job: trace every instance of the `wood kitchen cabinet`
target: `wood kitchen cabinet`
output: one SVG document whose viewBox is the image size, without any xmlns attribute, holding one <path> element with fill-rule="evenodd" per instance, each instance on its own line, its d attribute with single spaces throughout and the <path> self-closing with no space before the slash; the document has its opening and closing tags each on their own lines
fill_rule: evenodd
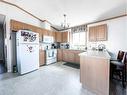
<svg viewBox="0 0 127 95">
<path fill-rule="evenodd" d="M 24 29 L 23 26 L 23 24 L 18 22 L 18 21 L 11 20 L 10 22 L 10 26 L 11 30 L 16 31 L 21 30 L 19 29 Z"/>
<path fill-rule="evenodd" d="M 47 31 L 47 36 L 52 36 L 52 31 Z"/>
<path fill-rule="evenodd" d="M 27 29 L 32 31 L 37 32 L 38 27 L 31 25 L 21 22 L 14 20 L 10 20 L 10 29 L 13 31 L 17 31 L 23 29 Z"/>
<path fill-rule="evenodd" d="M 63 43 L 67 43 L 68 41 L 68 32 L 62 32 L 62 41 Z"/>
<path fill-rule="evenodd" d="M 95 41 L 96 41 L 96 28 L 94 27 L 90 27 L 89 30 L 89 41 L 92 41 L 90 42 Z"/>
<path fill-rule="evenodd" d="M 65 50 L 67 49 L 63 50 L 63 61 L 65 62 L 78 63 L 79 65 L 80 61 L 80 58 L 78 54 L 83 52 L 84 51 L 76 50 Z"/>
<path fill-rule="evenodd" d="M 75 55 L 75 63 L 80 63 L 80 58 L 79 54 L 83 52 L 84 51 L 82 51 L 76 50 L 78 51 L 74 51 Z"/>
<path fill-rule="evenodd" d="M 64 62 L 68 62 L 68 54 L 67 50 L 64 50 L 64 48 L 62 54 L 63 52 L 63 56 L 62 57 L 64 58 L 62 58 Z"/>
<path fill-rule="evenodd" d="M 57 60 L 58 62 L 63 60 L 62 56 L 63 57 L 62 49 L 58 49 L 57 52 Z"/>
<path fill-rule="evenodd" d="M 66 62 L 70 62 L 74 63 L 74 55 L 73 51 L 69 50 L 65 50 L 67 49 L 63 50 L 63 61 Z"/>
<path fill-rule="evenodd" d="M 68 41 L 68 32 L 56 32 L 56 39 L 55 37 L 56 40 L 54 41 L 58 42 L 67 43 Z"/>
<path fill-rule="evenodd" d="M 109 91 L 110 77 L 110 56 L 107 51 L 103 52 L 101 51 L 97 52 L 99 51 L 88 51 L 86 52 L 81 54 L 80 57 L 80 82 L 81 82 L 83 87 L 88 90 L 90 89 L 91 91 L 95 93 L 95 95 L 109 95 Z"/>
<path fill-rule="evenodd" d="M 41 66 L 45 64 L 46 62 L 46 55 L 45 51 L 40 49 L 39 52 L 39 65 Z"/>
<path fill-rule="evenodd" d="M 97 41 L 103 41 L 107 40 L 107 25 L 105 23 L 104 25 L 100 25 L 98 26 L 96 32 L 97 30 Z"/>
<path fill-rule="evenodd" d="M 62 32 L 56 32 L 56 42 L 62 42 Z"/>
<path fill-rule="evenodd" d="M 67 62 L 75 63 L 75 56 L 74 52 L 70 50 L 71 51 L 68 51 L 67 55 L 68 53 L 68 58 Z"/>
<path fill-rule="evenodd" d="M 41 30 L 42 38 L 44 35 L 48 35 L 48 32 L 44 29 Z"/>
<path fill-rule="evenodd" d="M 89 41 L 93 42 L 98 41 L 106 41 L 107 39 L 107 24 L 102 24 L 104 25 L 101 25 L 89 27 Z"/>
<path fill-rule="evenodd" d="M 42 32 L 40 28 L 38 28 L 37 31 L 38 34 L 39 32 L 39 41 L 42 41 Z"/>
</svg>

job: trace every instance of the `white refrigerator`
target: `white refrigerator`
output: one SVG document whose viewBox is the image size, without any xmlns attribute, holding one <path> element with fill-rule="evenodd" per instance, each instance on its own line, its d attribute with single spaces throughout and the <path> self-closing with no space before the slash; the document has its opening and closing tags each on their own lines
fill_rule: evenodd
<svg viewBox="0 0 127 95">
<path fill-rule="evenodd" d="M 16 34 L 16 43 L 17 59 L 17 63 L 18 73 L 22 75 L 23 74 L 25 74 L 38 69 L 39 67 L 39 34 L 31 31 L 25 30 L 19 30 Z"/>
</svg>

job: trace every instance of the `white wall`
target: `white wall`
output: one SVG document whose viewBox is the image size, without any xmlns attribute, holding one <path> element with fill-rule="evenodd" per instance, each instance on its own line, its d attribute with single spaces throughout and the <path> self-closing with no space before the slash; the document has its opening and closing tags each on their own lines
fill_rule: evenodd
<svg viewBox="0 0 127 95">
<path fill-rule="evenodd" d="M 126 20 L 126 44 L 124 45 L 127 45 L 127 16 L 125 22 Z"/>
<path fill-rule="evenodd" d="M 127 51 L 127 34 L 126 27 L 127 27 L 126 25 L 127 17 L 121 17 L 123 18 L 119 18 L 103 22 L 90 25 L 87 27 L 101 24 L 107 24 L 108 28 L 108 39 L 107 41 L 97 42 L 91 42 L 87 41 L 88 48 L 90 48 L 90 46 L 93 47 L 93 46 L 96 47 L 99 45 L 97 44 L 105 44 L 107 49 L 113 54 L 112 57 L 116 57 L 117 54 L 119 50 L 122 50 Z"/>
<path fill-rule="evenodd" d="M 11 50 L 12 46 L 10 38 L 9 40 L 11 34 L 10 27 L 10 19 L 13 19 L 23 22 L 37 26 L 41 26 L 41 22 L 38 20 L 29 15 L 22 11 L 12 6 L 5 4 L 1 2 L 0 3 L 0 14 L 2 14 L 6 16 L 6 33 L 7 31 L 6 36 L 7 36 L 5 40 L 5 44 L 7 45 L 7 64 L 8 72 L 9 72 L 13 69 L 11 69 L 13 61 L 12 58 L 13 60 L 13 53 L 11 52 L 12 48 Z"/>
</svg>

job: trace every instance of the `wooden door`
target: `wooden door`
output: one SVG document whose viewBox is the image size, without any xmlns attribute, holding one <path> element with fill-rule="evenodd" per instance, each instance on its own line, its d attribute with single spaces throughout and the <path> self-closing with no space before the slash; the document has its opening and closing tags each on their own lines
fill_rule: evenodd
<svg viewBox="0 0 127 95">
<path fill-rule="evenodd" d="M 51 31 L 47 31 L 48 33 L 47 32 L 48 36 L 53 36 L 53 32 Z"/>
<path fill-rule="evenodd" d="M 70 62 L 75 63 L 75 56 L 74 52 L 69 50 L 67 54 L 68 54 L 68 60 L 66 61 Z"/>
<path fill-rule="evenodd" d="M 94 27 L 89 27 L 89 41 L 93 42 L 96 41 L 96 28 Z"/>
<path fill-rule="evenodd" d="M 80 63 L 80 58 L 79 54 L 83 52 L 84 51 L 75 51 L 75 63 L 81 64 Z"/>
<path fill-rule="evenodd" d="M 103 41 L 107 40 L 107 25 L 105 24 L 103 25 L 101 25 L 97 26 L 97 41 Z"/>
<path fill-rule="evenodd" d="M 44 50 L 40 50 L 39 53 L 39 62 L 40 66 L 44 65 L 46 61 L 45 62 L 46 55 Z"/>
<path fill-rule="evenodd" d="M 62 32 L 62 41 L 63 43 L 67 43 L 68 41 L 68 32 Z"/>
<path fill-rule="evenodd" d="M 19 31 L 17 30 L 23 29 L 23 26 L 20 22 L 12 20 L 10 22 L 10 27 L 12 31 Z"/>
<path fill-rule="evenodd" d="M 43 40 L 42 37 L 42 30 L 43 29 L 39 28 L 37 29 L 37 33 L 39 33 L 39 41 L 41 42 Z"/>
<path fill-rule="evenodd" d="M 68 62 L 68 54 L 67 50 L 63 50 L 62 54 L 63 52 L 63 56 L 61 57 L 63 57 L 63 61 L 66 62 Z"/>
<path fill-rule="evenodd" d="M 57 59 L 58 63 L 60 61 L 62 61 L 62 49 L 58 49 L 57 52 Z"/>
<path fill-rule="evenodd" d="M 42 29 L 42 36 L 44 36 L 48 35 L 48 31 L 47 31 L 44 29 Z"/>
<path fill-rule="evenodd" d="M 62 42 L 62 33 L 60 32 L 56 32 L 56 41 L 58 42 Z"/>
</svg>

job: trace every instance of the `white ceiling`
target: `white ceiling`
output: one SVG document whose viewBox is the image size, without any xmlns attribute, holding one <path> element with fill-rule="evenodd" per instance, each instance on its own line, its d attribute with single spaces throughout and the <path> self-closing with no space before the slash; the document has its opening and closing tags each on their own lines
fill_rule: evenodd
<svg viewBox="0 0 127 95">
<path fill-rule="evenodd" d="M 124 13 L 125 11 L 125 5 L 126 7 L 125 1 L 127 0 L 6 0 L 14 3 L 18 5 L 28 11 L 42 19 L 47 20 L 53 24 L 59 26 L 63 21 L 63 14 L 66 14 L 67 16 L 67 22 L 70 23 L 71 26 L 79 25 L 84 23 L 91 22 L 93 21 L 102 19 L 114 16 L 117 16 Z"/>
</svg>

